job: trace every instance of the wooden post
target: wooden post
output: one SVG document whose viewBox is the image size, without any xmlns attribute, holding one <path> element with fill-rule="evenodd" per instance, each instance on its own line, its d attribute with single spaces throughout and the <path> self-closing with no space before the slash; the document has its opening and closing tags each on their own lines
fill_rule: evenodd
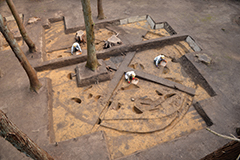
<svg viewBox="0 0 240 160">
<path fill-rule="evenodd" d="M 11 122 L 3 111 L 0 110 L 0 136 L 7 140 L 8 141 L 16 148 L 21 152 L 22 152 L 33 159 L 40 160 L 54 160 L 47 152 L 42 149 L 36 144 L 25 134 L 20 130 L 18 129 L 16 125 Z"/>
</svg>

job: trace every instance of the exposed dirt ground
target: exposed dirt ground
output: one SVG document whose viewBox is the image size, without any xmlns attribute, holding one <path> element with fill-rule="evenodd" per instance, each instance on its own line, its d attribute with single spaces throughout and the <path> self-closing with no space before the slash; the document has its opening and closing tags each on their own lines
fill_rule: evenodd
<svg viewBox="0 0 240 160">
<path fill-rule="evenodd" d="M 171 45 L 167 45 L 162 48 L 152 49 L 145 51 L 138 52 L 133 59 L 129 66 L 135 69 L 143 71 L 196 89 L 196 95 L 193 97 L 179 91 L 140 79 L 138 84 L 128 84 L 123 78 L 119 84 L 112 97 L 106 113 L 101 120 L 100 125 L 94 126 L 87 122 L 90 117 L 97 116 L 98 112 L 93 108 L 90 112 L 86 106 L 90 105 L 96 107 L 98 99 L 103 96 L 109 82 L 103 82 L 79 88 L 77 87 L 75 79 L 71 80 L 69 74 L 74 72 L 75 65 L 53 70 L 38 72 L 39 78 L 47 77 L 52 79 L 53 95 L 53 126 L 55 139 L 51 140 L 59 142 L 91 133 L 93 128 L 95 131 L 100 130 L 105 130 L 107 137 L 111 155 L 113 159 L 130 154 L 138 150 L 146 149 L 153 146 L 168 141 L 204 128 L 205 124 L 194 109 L 189 109 L 193 99 L 199 101 L 210 97 L 204 89 L 192 81 L 184 71 L 179 62 L 172 62 L 187 53 L 194 52 L 186 41 L 181 41 Z M 48 50 L 64 37 L 64 40 L 72 41 L 75 34 L 65 34 L 63 29 L 62 22 L 58 22 L 53 24 L 51 29 L 46 30 L 45 37 L 47 41 L 46 48 Z M 171 35 L 164 29 L 155 30 L 150 28 L 146 20 L 119 26 L 123 28 L 146 30 L 146 36 L 142 40 L 152 39 Z M 103 40 L 107 40 L 113 33 L 108 30 L 103 28 L 96 31 L 96 50 L 103 50 Z M 160 54 L 164 54 L 168 63 L 166 67 L 156 68 L 153 63 L 153 59 Z M 71 55 L 70 53 L 64 53 L 62 49 L 47 53 L 48 60 Z M 81 44 L 82 49 L 86 51 L 86 45 Z M 79 112 L 84 116 L 79 119 Z M 162 35 L 153 34 L 151 33 L 159 33 Z"/>
<path fill-rule="evenodd" d="M 15 62 L 10 48 L 0 34 L 0 75 L 1 109 L 26 133 L 39 145 L 57 157 L 70 153 L 79 159 L 78 154 L 86 154 L 84 159 L 90 159 L 97 156 L 94 149 L 80 150 L 78 144 L 84 146 L 100 139 L 107 143 L 107 147 L 101 150 L 112 159 L 199 159 L 227 143 L 229 141 L 211 134 L 205 130 L 206 124 L 191 104 L 196 100 L 213 122 L 212 129 L 223 134 L 235 133 L 235 129 L 239 124 L 239 71 L 239 25 L 237 19 L 240 14 L 238 1 L 230 0 L 197 1 L 193 0 L 177 1 L 162 1 L 154 0 L 146 1 L 138 0 L 128 1 L 124 0 L 120 1 L 109 0 L 104 6 L 107 19 L 99 22 L 96 18 L 96 1 L 92 1 L 94 22 L 108 23 L 108 27 L 116 23 L 109 23 L 108 20 L 124 19 L 138 15 L 150 15 L 155 22 L 166 22 L 176 31 L 176 35 L 170 34 L 166 28 L 152 29 L 146 20 L 117 26 L 124 45 L 129 46 L 143 44 L 150 48 L 136 50 L 136 54 L 128 66 L 129 70 L 133 69 L 156 76 L 195 90 L 195 95 L 191 96 L 187 93 L 139 78 L 137 84 L 128 84 L 124 79 L 124 72 L 120 81 L 116 82 L 116 88 L 112 93 L 106 93 L 112 81 L 101 82 L 82 87 L 77 87 L 76 78 L 70 79 L 70 73 L 74 73 L 77 62 L 83 60 L 87 53 L 85 44 L 80 44 L 83 50 L 82 55 L 71 55 L 70 50 L 71 46 L 74 42 L 74 33 L 65 34 L 66 29 L 73 30 L 84 25 L 81 8 L 76 8 L 78 1 L 74 0 L 65 1 L 59 0 L 30 1 L 20 0 L 15 2 L 20 12 L 25 14 L 25 20 L 33 16 L 39 16 L 42 20 L 28 26 L 29 33 L 36 43 L 41 55 L 36 57 L 28 55 L 30 61 L 35 67 L 41 65 L 56 64 L 55 68 L 60 64 L 55 62 L 73 62 L 76 64 L 55 69 L 37 72 L 38 78 L 51 78 L 52 88 L 46 85 L 42 94 L 32 94 L 29 90 L 28 80 L 19 63 Z M 193 80 L 178 60 L 184 54 L 191 63 L 199 71 L 216 93 L 212 98 L 206 90 Z M 171 38 L 178 38 L 183 35 L 189 35 L 202 49 L 201 53 L 207 54 L 212 60 L 209 66 L 197 60 L 194 50 L 186 40 L 175 40 L 174 43 L 168 44 Z M 104 53 L 103 42 L 118 32 L 103 27 L 95 29 L 97 53 Z M 18 151 L 14 148 L 7 146 L 4 139 L 0 139 L 0 159 L 16 159 L 20 157 Z M 120 47 L 118 56 L 107 58 L 119 69 L 110 73 L 112 77 L 121 71 L 121 63 L 130 52 Z M 61 20 L 51 24 L 51 28 L 41 31 L 32 29 L 37 26 L 42 29 L 42 23 L 48 18 L 56 18 Z M 167 66 L 158 68 L 153 63 L 153 59 L 160 54 L 166 55 Z M 17 38 L 20 34 L 16 32 L 16 24 L 8 22 L 24 52 L 28 54 L 26 45 L 22 40 Z M 1 15 L 6 16 L 12 15 L 4 1 L 0 1 Z M 157 38 L 164 39 L 159 47 L 152 47 L 146 43 L 151 42 L 156 43 Z M 75 141 L 77 148 L 70 146 L 67 151 L 63 145 Z M 99 133 L 105 131 L 96 139 L 87 136 L 92 133 Z M 79 136 L 87 140 L 82 143 L 78 140 Z M 110 99 L 106 99 L 107 105 L 102 100 L 110 94 Z M 50 102 L 52 96 L 52 108 L 47 108 Z M 26 158 L 25 154 L 20 154 L 22 159 Z M 114 51 L 114 47 L 106 51 Z M 53 90 L 47 91 L 47 86 Z M 46 80 L 43 84 L 48 84 Z"/>
</svg>

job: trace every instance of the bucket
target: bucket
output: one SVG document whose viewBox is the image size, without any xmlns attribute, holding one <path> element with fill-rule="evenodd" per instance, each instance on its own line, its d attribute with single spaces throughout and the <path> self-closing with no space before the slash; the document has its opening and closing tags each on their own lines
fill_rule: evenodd
<svg viewBox="0 0 240 160">
<path fill-rule="evenodd" d="M 134 78 L 136 79 L 132 80 L 132 83 L 136 85 L 138 84 L 139 80 L 138 78 Z"/>
<path fill-rule="evenodd" d="M 160 63 L 161 66 L 165 67 L 167 65 L 167 61 L 166 60 L 162 60 Z"/>
</svg>

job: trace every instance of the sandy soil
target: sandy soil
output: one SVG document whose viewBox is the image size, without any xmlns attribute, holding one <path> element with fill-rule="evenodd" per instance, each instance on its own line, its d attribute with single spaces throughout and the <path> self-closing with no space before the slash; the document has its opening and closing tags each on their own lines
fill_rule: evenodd
<svg viewBox="0 0 240 160">
<path fill-rule="evenodd" d="M 194 109 L 189 109 L 193 99 L 198 100 L 206 99 L 210 97 L 203 88 L 193 82 L 184 71 L 180 64 L 173 61 L 185 54 L 193 51 L 186 41 L 181 41 L 171 45 L 167 45 L 161 48 L 146 50 L 137 53 L 130 64 L 129 67 L 149 73 L 196 89 L 196 96 L 192 97 L 182 92 L 140 79 L 137 84 L 128 84 L 123 77 L 112 96 L 107 110 L 102 117 L 100 125 L 92 125 L 88 120 L 95 116 L 99 116 L 97 106 L 98 99 L 104 96 L 109 81 L 78 88 L 76 84 L 75 78 L 70 79 L 70 73 L 74 73 L 75 66 L 64 67 L 59 69 L 41 72 L 37 73 L 39 77 L 47 77 L 52 79 L 53 93 L 53 125 L 55 136 L 54 141 L 58 142 L 84 135 L 97 130 L 105 130 L 112 159 L 116 158 L 133 153 L 133 152 L 151 147 L 157 144 L 162 143 L 203 128 L 206 125 Z M 46 30 L 45 34 L 47 50 L 54 49 L 54 45 L 62 43 L 68 48 L 47 52 L 47 60 L 70 56 L 70 50 L 71 44 L 74 38 L 74 34 L 65 35 L 62 21 L 53 24 L 51 29 Z M 153 39 L 171 35 L 164 29 L 152 30 L 146 21 L 141 21 L 121 26 L 123 28 L 135 28 L 147 31 L 143 40 Z M 96 50 L 103 50 L 103 40 L 106 40 L 115 33 L 103 28 L 95 31 L 96 41 Z M 153 59 L 160 54 L 166 55 L 167 66 L 158 68 L 153 63 Z M 86 50 L 86 44 L 81 44 L 82 49 Z M 68 46 L 64 42 L 68 40 Z M 59 41 L 64 38 L 63 42 Z M 93 107 L 89 110 L 89 106 Z"/>
</svg>

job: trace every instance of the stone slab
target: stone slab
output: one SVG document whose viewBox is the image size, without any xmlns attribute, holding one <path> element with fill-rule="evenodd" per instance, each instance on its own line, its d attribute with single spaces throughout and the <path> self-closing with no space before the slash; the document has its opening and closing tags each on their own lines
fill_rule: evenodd
<svg viewBox="0 0 240 160">
<path fill-rule="evenodd" d="M 198 52 L 202 50 L 201 49 L 196 43 L 189 35 L 186 39 L 186 43 L 187 41 L 191 47 L 192 47 L 194 51 Z"/>
<path fill-rule="evenodd" d="M 128 18 L 128 23 L 133 23 L 139 21 L 146 20 L 146 15 L 142 16 L 136 16 Z"/>
<path fill-rule="evenodd" d="M 136 16 L 128 18 L 128 23 L 133 23 L 137 21 L 138 21 L 138 16 Z"/>
<path fill-rule="evenodd" d="M 204 54 L 197 54 L 194 56 L 198 57 L 198 60 L 206 64 L 210 64 L 212 60 L 207 54 L 203 53 Z"/>
<path fill-rule="evenodd" d="M 144 16 L 139 16 L 138 19 L 138 21 L 141 21 L 146 20 L 147 16 L 148 15 L 142 15 Z"/>
<path fill-rule="evenodd" d="M 86 62 L 78 65 L 77 66 L 75 70 L 76 74 L 77 85 L 78 87 L 82 87 L 87 85 L 96 83 L 105 81 L 110 80 L 110 75 L 106 67 L 105 63 L 102 62 L 102 60 L 98 60 L 101 66 L 98 67 L 96 71 L 93 71 L 86 67 L 85 68 Z"/>
<path fill-rule="evenodd" d="M 120 21 L 120 25 L 123 25 L 128 23 L 128 19 L 121 19 Z"/>
<path fill-rule="evenodd" d="M 148 22 L 152 29 L 155 29 L 155 23 L 153 19 L 148 15 L 147 14 L 147 18 L 146 18 Z"/>
<path fill-rule="evenodd" d="M 105 134 L 103 131 L 99 131 L 91 134 L 86 135 L 69 140 L 57 143 L 58 144 L 52 144 L 47 147 L 49 149 L 47 149 L 50 155 L 56 159 L 59 160 L 98 160 L 96 159 L 103 160 L 110 160 L 110 155 L 108 151 Z"/>
<path fill-rule="evenodd" d="M 155 29 L 160 29 L 164 28 L 164 23 L 158 23 L 155 25 Z"/>
</svg>

